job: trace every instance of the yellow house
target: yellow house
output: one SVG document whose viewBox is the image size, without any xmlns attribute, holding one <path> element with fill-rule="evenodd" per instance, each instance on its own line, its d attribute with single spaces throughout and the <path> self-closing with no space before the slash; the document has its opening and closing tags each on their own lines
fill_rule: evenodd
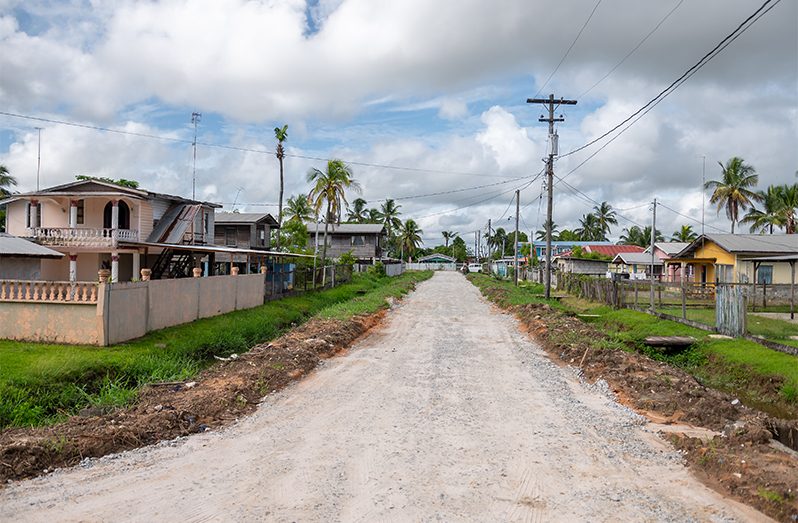
<svg viewBox="0 0 798 523">
<path fill-rule="evenodd" d="M 678 278 L 689 282 L 702 283 L 754 283 L 789 284 L 791 280 L 791 264 L 787 261 L 773 260 L 774 257 L 798 255 L 798 235 L 775 234 L 771 235 L 739 234 L 707 234 L 699 237 L 680 252 L 664 260 L 667 266 L 677 266 L 675 272 Z"/>
</svg>

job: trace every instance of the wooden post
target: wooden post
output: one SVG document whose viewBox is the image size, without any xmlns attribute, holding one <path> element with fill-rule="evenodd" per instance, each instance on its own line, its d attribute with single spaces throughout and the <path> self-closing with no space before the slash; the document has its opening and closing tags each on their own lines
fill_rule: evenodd
<svg viewBox="0 0 798 523">
<path fill-rule="evenodd" d="M 791 320 L 794 319 L 794 297 L 795 275 L 795 260 L 790 261 L 791 269 L 791 275 L 790 298 L 790 316 Z"/>
<path fill-rule="evenodd" d="M 638 306 L 638 287 L 636 281 L 633 285 L 634 289 L 634 307 L 637 308 Z"/>
<path fill-rule="evenodd" d="M 765 282 L 763 282 L 763 310 L 767 308 L 766 295 L 767 283 Z"/>
<path fill-rule="evenodd" d="M 682 318 L 687 320 L 686 315 L 686 290 L 685 281 L 682 277 L 681 284 L 681 294 L 682 314 Z"/>
</svg>

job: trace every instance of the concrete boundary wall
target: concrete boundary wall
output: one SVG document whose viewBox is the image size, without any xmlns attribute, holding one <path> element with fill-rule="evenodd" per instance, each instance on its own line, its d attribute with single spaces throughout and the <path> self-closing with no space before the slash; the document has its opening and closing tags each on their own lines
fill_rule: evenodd
<svg viewBox="0 0 798 523">
<path fill-rule="evenodd" d="M 2 301 L 0 305 L 0 339 L 49 343 L 68 344 L 103 345 L 103 319 L 99 312 L 98 304 L 92 303 L 58 302 L 34 302 L 18 301 L 10 302 Z"/>
</svg>

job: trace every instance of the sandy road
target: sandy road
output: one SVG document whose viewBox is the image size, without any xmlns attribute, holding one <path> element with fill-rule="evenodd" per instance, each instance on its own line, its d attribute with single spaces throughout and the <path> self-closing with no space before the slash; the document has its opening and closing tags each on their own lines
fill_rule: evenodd
<svg viewBox="0 0 798 523">
<path fill-rule="evenodd" d="M 600 388 L 580 385 L 570 370 L 558 368 L 518 330 L 514 319 L 493 309 L 459 273 L 437 273 L 389 315 L 385 325 L 357 344 L 349 355 L 328 361 L 323 368 L 298 384 L 266 399 L 259 411 L 229 429 L 110 457 L 34 480 L 17 483 L 0 492 L 0 520 L 9 521 L 413 521 L 764 521 L 762 515 L 719 496 L 693 479 L 674 454 L 635 415 L 612 401 Z"/>
</svg>

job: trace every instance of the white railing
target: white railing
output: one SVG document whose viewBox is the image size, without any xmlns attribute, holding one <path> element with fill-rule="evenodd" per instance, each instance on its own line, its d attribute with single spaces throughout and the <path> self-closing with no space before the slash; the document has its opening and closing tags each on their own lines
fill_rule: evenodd
<svg viewBox="0 0 798 523">
<path fill-rule="evenodd" d="M 43 281 L 13 280 L 0 280 L 0 301 L 35 302 L 63 302 L 96 304 L 99 284 L 94 282 Z"/>
<path fill-rule="evenodd" d="M 112 246 L 118 241 L 138 241 L 138 231 L 130 229 L 90 228 L 46 227 L 33 228 L 33 236 L 43 245 L 85 247 L 101 247 Z"/>
</svg>

